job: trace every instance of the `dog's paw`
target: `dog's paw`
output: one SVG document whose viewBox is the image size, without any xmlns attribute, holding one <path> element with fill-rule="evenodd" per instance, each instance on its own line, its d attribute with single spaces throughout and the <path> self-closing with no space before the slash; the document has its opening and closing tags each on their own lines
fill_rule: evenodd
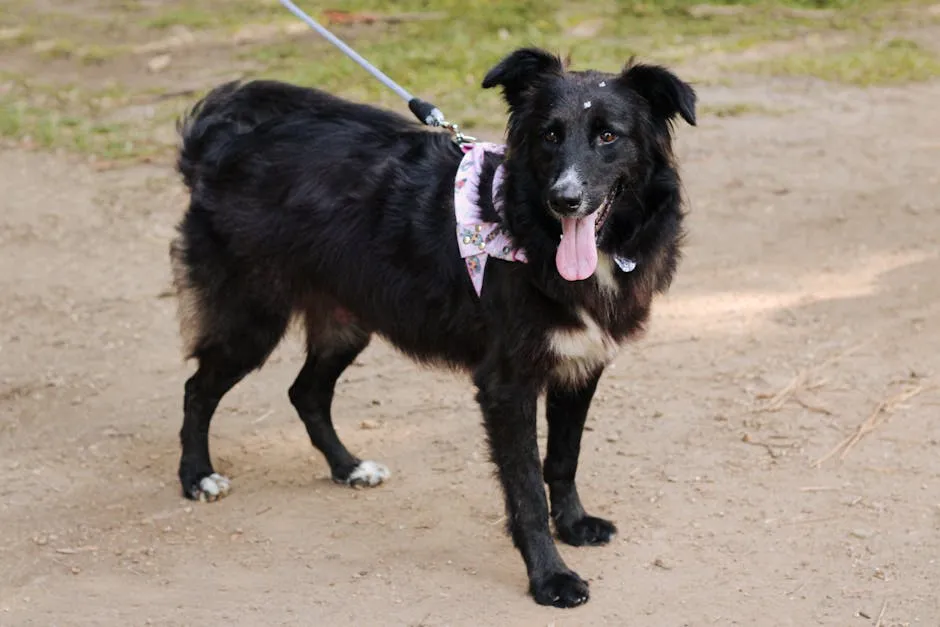
<svg viewBox="0 0 940 627">
<path fill-rule="evenodd" d="M 369 460 L 363 460 L 345 478 L 339 477 L 334 477 L 334 481 L 355 487 L 373 487 L 382 483 L 390 477 L 390 471 L 385 465 Z"/>
<path fill-rule="evenodd" d="M 617 533 L 617 528 L 612 522 L 599 518 L 587 515 L 567 525 L 556 524 L 559 537 L 563 542 L 573 546 L 602 545 L 609 543 Z"/>
<path fill-rule="evenodd" d="M 588 583 L 582 579 L 575 573 L 571 571 L 552 574 L 539 580 L 530 582 L 530 591 L 537 604 L 553 606 L 559 608 L 569 608 L 576 607 L 585 603 L 589 600 L 589 590 Z"/>
<path fill-rule="evenodd" d="M 188 485 L 184 486 L 184 493 L 187 498 L 204 502 L 214 502 L 226 496 L 231 490 L 231 481 L 226 477 L 217 473 L 213 473 L 201 478 L 197 481 L 192 482 Z"/>
</svg>

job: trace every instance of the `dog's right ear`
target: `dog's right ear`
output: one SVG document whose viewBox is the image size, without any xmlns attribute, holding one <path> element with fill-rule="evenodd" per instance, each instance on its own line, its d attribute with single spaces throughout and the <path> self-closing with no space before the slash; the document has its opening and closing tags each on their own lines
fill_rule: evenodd
<svg viewBox="0 0 940 627">
<path fill-rule="evenodd" d="M 482 82 L 482 87 L 486 89 L 497 86 L 502 86 L 504 98 L 511 108 L 516 108 L 521 104 L 525 91 L 540 78 L 548 74 L 561 74 L 564 69 L 560 58 L 545 51 L 537 48 L 523 48 L 514 51 L 488 72 Z"/>
</svg>

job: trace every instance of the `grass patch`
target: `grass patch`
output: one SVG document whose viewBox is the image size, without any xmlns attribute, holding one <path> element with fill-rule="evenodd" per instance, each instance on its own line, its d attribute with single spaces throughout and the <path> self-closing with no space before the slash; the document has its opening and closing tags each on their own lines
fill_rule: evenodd
<svg viewBox="0 0 940 627">
<path fill-rule="evenodd" d="M 0 51 L 18 48 L 35 42 L 35 34 L 32 29 L 21 26 L 13 27 L 0 27 Z"/>
<path fill-rule="evenodd" d="M 103 122 L 101 112 L 104 104 L 117 102 L 115 89 L 99 94 L 86 94 L 74 89 L 62 90 L 28 84 L 21 80 L 8 80 L 0 85 L 0 137 L 43 149 L 61 150 L 118 161 L 153 156 L 164 151 L 165 147 L 154 142 L 146 129 L 139 125 Z"/>
<path fill-rule="evenodd" d="M 95 44 L 81 45 L 66 39 L 41 41 L 33 47 L 33 51 L 37 53 L 40 58 L 47 60 L 68 60 L 77 61 L 86 65 L 99 65 L 120 55 L 126 50 L 122 47 L 116 46 L 108 46 Z"/>
<path fill-rule="evenodd" d="M 277 0 L 258 0 L 254 1 L 237 0 L 200 3 L 196 6 L 190 2 L 169 3 L 167 7 L 143 20 L 141 24 L 146 28 L 160 30 L 180 26 L 195 30 L 236 27 L 249 23 L 260 23 L 290 19 L 290 15 Z"/>
<path fill-rule="evenodd" d="M 198 8 L 181 8 L 171 10 L 143 21 L 143 27 L 155 29 L 164 29 L 176 26 L 181 26 L 193 29 L 202 29 L 216 26 L 222 19 L 220 15 Z"/>
<path fill-rule="evenodd" d="M 699 114 L 704 117 L 709 116 L 721 118 L 731 118 L 749 115 L 780 116 L 789 112 L 783 109 L 769 107 L 755 103 L 742 103 L 735 103 L 712 105 L 703 105 L 698 108 Z"/>
<path fill-rule="evenodd" d="M 903 39 L 893 39 L 881 44 L 874 44 L 847 50 L 815 55 L 804 54 L 788 56 L 740 68 L 771 75 L 810 76 L 829 81 L 861 86 L 900 84 L 923 81 L 940 76 L 940 59 L 932 53 L 922 48 L 915 42 Z"/>
<path fill-rule="evenodd" d="M 741 10 L 701 14 L 690 10 L 702 0 L 634 0 L 604 1 L 520 0 L 496 4 L 488 0 L 348 0 L 342 4 L 345 11 L 381 14 L 443 13 L 446 19 L 336 27 L 336 33 L 353 45 L 356 50 L 412 92 L 438 104 L 446 114 L 469 128 L 503 126 L 505 109 L 496 92 L 482 92 L 478 85 L 487 70 L 515 46 L 535 45 L 572 56 L 575 67 L 617 71 L 630 56 L 675 65 L 699 55 L 715 51 L 737 52 L 774 39 L 791 39 L 814 32 L 849 29 L 867 38 L 876 38 L 884 26 L 913 4 L 888 0 L 792 0 L 773 2 L 762 0 L 718 0 L 717 5 L 740 5 Z M 265 67 L 257 74 L 326 89 L 345 96 L 397 108 L 397 99 L 338 51 L 312 34 L 308 37 L 267 45 L 247 47 L 242 54 Z M 784 8 L 839 9 L 830 13 L 809 15 Z M 307 0 L 300 5 L 316 16 L 317 4 Z"/>
<path fill-rule="evenodd" d="M 506 110 L 497 90 L 483 91 L 479 85 L 486 71 L 514 47 L 536 45 L 573 57 L 575 67 L 617 71 L 630 56 L 674 65 L 710 52 L 739 52 L 764 42 L 835 30 L 852 31 L 852 39 L 877 40 L 887 24 L 912 23 L 921 14 L 911 13 L 909 7 L 937 0 L 630 0 L 349 0 L 333 4 L 296 0 L 300 6 L 325 23 L 324 8 L 378 14 L 379 22 L 329 26 L 334 32 L 414 94 L 436 103 L 448 116 L 470 130 L 502 128 Z M 23 18 L 0 15 L 0 27 L 25 29 L 7 32 L 10 46 L 39 45 L 44 58 L 67 59 L 75 63 L 75 83 L 94 73 L 82 67 L 105 62 L 143 41 L 163 38 L 174 27 L 230 33 L 249 24 L 291 23 L 294 19 L 276 0 L 165 0 L 158 3 L 141 0 L 100 0 L 104 10 L 82 16 L 20 0 L 7 0 L 22 8 Z M 58 90 L 4 90 L 0 76 L 0 135 L 24 139 L 40 145 L 115 158 L 131 157 L 157 148 L 148 135 L 165 122 L 160 115 L 141 123 L 102 124 L 109 111 L 119 109 L 127 95 L 78 92 L 66 86 Z M 271 43 L 232 43 L 229 59 L 248 58 L 260 68 L 255 77 L 275 78 L 326 89 L 350 98 L 407 111 L 396 96 L 313 32 L 301 37 L 282 37 Z M 757 71 L 776 74 L 808 73 L 884 82 L 883 77 L 934 75 L 936 61 L 926 51 L 897 42 L 874 50 L 860 49 L 818 57 L 798 56 L 763 63 Z M 765 112 L 746 105 L 715 107 L 710 114 L 725 117 Z M 436 14 L 428 19 L 381 20 L 381 16 L 398 16 L 402 14 Z M 148 94 L 147 85 L 161 82 L 142 78 L 137 96 Z M 196 97 L 164 103 L 181 109 Z M 719 10 L 692 9 L 706 2 Z M 212 36 L 213 47 L 226 39 Z M 792 9 L 826 9 L 806 13 Z M 711 81 L 726 80 L 717 74 Z"/>
</svg>

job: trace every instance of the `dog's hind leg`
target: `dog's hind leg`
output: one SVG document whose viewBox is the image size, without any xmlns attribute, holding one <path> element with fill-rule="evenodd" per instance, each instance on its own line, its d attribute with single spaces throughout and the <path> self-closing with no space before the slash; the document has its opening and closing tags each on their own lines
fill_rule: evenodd
<svg viewBox="0 0 940 627">
<path fill-rule="evenodd" d="M 187 498 L 204 501 L 213 501 L 226 495 L 230 489 L 230 480 L 214 471 L 210 458 L 208 436 L 211 419 L 223 396 L 251 371 L 261 366 L 283 335 L 289 318 L 285 316 L 251 316 L 251 322 L 230 333 L 227 340 L 217 340 L 197 350 L 198 370 L 185 383 L 184 418 L 180 434 L 182 449 L 179 472 L 183 493 Z"/>
<path fill-rule="evenodd" d="M 179 314 L 186 355 L 199 361 L 197 370 L 185 383 L 183 424 L 179 433 L 182 451 L 179 468 L 179 477 L 184 496 L 194 500 L 213 501 L 225 495 L 230 489 L 230 480 L 214 472 L 209 451 L 209 430 L 212 417 L 223 396 L 248 373 L 261 366 L 284 334 L 290 317 L 290 302 L 285 296 L 270 288 L 270 282 L 252 280 L 245 274 L 227 265 L 225 254 L 216 247 L 213 238 L 207 235 L 198 207 L 186 215 L 185 236 L 174 241 L 171 247 L 171 260 L 179 301 Z"/>
<path fill-rule="evenodd" d="M 321 303 L 308 309 L 306 314 L 307 340 L 307 358 L 289 391 L 289 397 L 305 426 L 312 443 L 326 457 L 334 481 L 355 486 L 376 486 L 389 477 L 389 471 L 384 465 L 368 460 L 363 461 L 351 454 L 339 438 L 333 426 L 331 411 L 335 385 L 342 373 L 366 347 L 370 340 L 370 333 L 359 326 L 349 313 L 337 306 Z"/>
<path fill-rule="evenodd" d="M 551 384 L 548 389 L 546 403 L 548 428 L 547 449 L 543 469 L 544 478 L 549 487 L 552 518 L 560 539 L 568 544 L 577 546 L 607 544 L 616 533 L 616 528 L 611 522 L 586 514 L 579 497 L 575 480 L 582 435 L 588 411 L 599 380 L 598 374 L 575 390 Z"/>
</svg>

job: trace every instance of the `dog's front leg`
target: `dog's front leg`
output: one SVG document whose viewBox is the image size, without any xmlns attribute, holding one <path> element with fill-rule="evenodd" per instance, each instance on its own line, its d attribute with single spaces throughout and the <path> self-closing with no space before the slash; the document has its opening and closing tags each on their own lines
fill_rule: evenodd
<svg viewBox="0 0 940 627">
<path fill-rule="evenodd" d="M 586 514 L 580 500 L 575 481 L 582 435 L 589 408 L 600 377 L 600 372 L 584 384 L 574 388 L 554 384 L 549 386 L 546 402 L 548 428 L 547 449 L 544 467 L 544 477 L 550 492 L 551 514 L 560 538 L 566 543 L 577 546 L 607 544 L 616 533 L 616 528 L 611 522 Z"/>
<path fill-rule="evenodd" d="M 566 566 L 558 552 L 550 531 L 548 508 L 541 473 L 536 430 L 538 386 L 526 383 L 515 383 L 491 371 L 480 372 L 476 378 L 478 390 L 477 399 L 481 406 L 492 455 L 505 496 L 509 531 L 516 547 L 520 550 L 527 568 L 531 593 L 538 604 L 560 607 L 573 607 L 584 603 L 589 599 L 588 584 Z"/>
</svg>

